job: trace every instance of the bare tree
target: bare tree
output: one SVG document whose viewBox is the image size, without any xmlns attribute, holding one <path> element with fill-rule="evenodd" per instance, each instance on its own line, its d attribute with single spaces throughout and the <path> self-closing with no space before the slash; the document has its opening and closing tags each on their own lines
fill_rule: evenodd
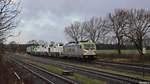
<svg viewBox="0 0 150 84">
<path fill-rule="evenodd" d="M 121 54 L 121 46 L 123 43 L 124 34 L 127 23 L 127 10 L 122 9 L 118 9 L 113 12 L 115 13 L 109 13 L 109 17 L 108 15 L 109 21 L 109 27 L 112 33 L 113 35 L 114 33 L 114 36 L 117 41 L 117 43 L 118 53 Z"/>
<path fill-rule="evenodd" d="M 11 36 L 10 33 L 10 31 L 16 27 L 16 18 L 19 13 L 19 3 L 18 2 L 14 2 L 14 0 L 0 0 L 0 54 L 4 53 L 3 52 L 3 48 L 4 49 L 2 44 L 6 39 L 7 37 Z M 0 62 L 2 58 L 2 57 L 1 55 L 0 58 Z"/>
<path fill-rule="evenodd" d="M 15 28 L 16 26 L 16 17 L 19 13 L 19 3 L 15 2 L 12 0 L 0 0 L 0 41 L 3 42 L 8 36 L 9 38 L 10 30 L 11 30 Z"/>
<path fill-rule="evenodd" d="M 84 31 L 81 27 L 81 23 L 79 22 L 74 22 L 74 23 L 67 27 L 65 27 L 65 32 L 64 30 L 65 33 L 69 38 L 77 43 L 82 40 L 84 39 Z"/>
<path fill-rule="evenodd" d="M 49 43 L 43 40 L 39 40 L 38 43 L 40 45 L 47 46 L 48 44 Z"/>
<path fill-rule="evenodd" d="M 12 41 L 8 44 L 17 44 L 17 42 L 16 41 Z"/>
<path fill-rule="evenodd" d="M 148 36 L 147 34 L 144 38 L 144 47 L 146 47 L 150 46 L 150 32 Z"/>
<path fill-rule="evenodd" d="M 31 40 L 26 43 L 28 44 L 38 44 L 38 41 L 36 40 Z"/>
<path fill-rule="evenodd" d="M 9 44 L 10 52 L 16 52 L 17 50 L 17 42 L 15 41 L 11 41 Z"/>
<path fill-rule="evenodd" d="M 106 21 L 104 20 L 100 17 L 94 17 L 88 21 L 84 22 L 83 25 L 83 29 L 84 29 L 86 33 L 86 38 L 87 36 L 88 40 L 90 40 L 94 42 L 97 42 L 103 39 L 100 38 L 103 38 L 108 32 L 108 31 L 105 24 L 106 24 Z"/>
<path fill-rule="evenodd" d="M 125 37 L 126 35 L 134 44 L 138 51 L 141 57 L 142 56 L 144 55 L 143 50 L 144 39 L 148 36 L 150 35 L 149 33 L 150 31 L 150 11 L 147 11 L 143 9 L 138 10 L 136 9 L 131 9 L 133 10 L 129 10 L 128 15 L 128 19 L 129 23 L 128 25 L 128 29 L 126 29 Z"/>
</svg>

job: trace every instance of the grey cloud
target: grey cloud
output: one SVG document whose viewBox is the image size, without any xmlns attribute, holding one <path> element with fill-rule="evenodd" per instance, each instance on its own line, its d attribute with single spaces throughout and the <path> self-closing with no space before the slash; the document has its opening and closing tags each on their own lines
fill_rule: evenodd
<svg viewBox="0 0 150 84">
<path fill-rule="evenodd" d="M 57 14 L 61 16 L 62 15 L 67 15 L 73 13 L 94 14 L 98 13 L 100 14 L 104 12 L 108 12 L 113 9 L 116 8 L 150 8 L 149 3 L 150 1 L 148 0 L 37 0 L 39 1 L 35 0 L 24 0 L 25 2 L 25 7 L 28 9 L 32 10 L 33 13 L 35 10 L 35 13 L 40 11 L 44 11 L 43 12 L 48 10 L 52 12 L 57 15 Z"/>
<path fill-rule="evenodd" d="M 10 39 L 7 41 L 15 40 L 20 41 L 18 42 L 24 43 L 28 41 L 28 40 L 37 39 L 47 40 L 62 41 L 66 41 L 66 38 L 63 31 L 65 26 L 66 26 L 73 22 L 74 21 L 83 21 L 88 19 L 92 17 L 93 16 L 104 16 L 108 13 L 113 11 L 114 9 L 119 8 L 130 8 L 128 9 L 135 8 L 141 8 L 150 9 L 149 2 L 150 4 L 150 0 L 23 0 L 22 3 L 23 7 L 22 14 L 22 19 L 20 25 L 16 28 L 20 31 L 22 31 L 22 32 L 21 36 L 16 39 Z M 20 39 L 22 40 L 17 40 Z"/>
</svg>

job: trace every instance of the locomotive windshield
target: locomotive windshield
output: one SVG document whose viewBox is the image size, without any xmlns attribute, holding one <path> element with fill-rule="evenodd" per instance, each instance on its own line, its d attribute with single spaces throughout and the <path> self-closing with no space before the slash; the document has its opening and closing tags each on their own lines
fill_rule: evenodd
<svg viewBox="0 0 150 84">
<path fill-rule="evenodd" d="M 93 44 L 84 44 L 84 49 L 88 50 L 91 49 L 91 50 L 95 49 L 95 45 Z"/>
</svg>

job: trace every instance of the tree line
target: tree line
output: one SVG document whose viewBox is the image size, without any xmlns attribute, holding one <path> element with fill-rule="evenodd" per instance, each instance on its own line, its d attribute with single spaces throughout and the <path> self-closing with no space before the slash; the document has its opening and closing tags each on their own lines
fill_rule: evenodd
<svg viewBox="0 0 150 84">
<path fill-rule="evenodd" d="M 124 45 L 134 45 L 138 51 L 140 56 L 144 56 L 143 49 L 149 42 L 146 41 L 150 41 L 150 12 L 149 10 L 141 9 L 116 9 L 112 12 L 107 14 L 106 17 L 92 17 L 90 20 L 82 22 L 77 22 L 77 21 L 73 23 L 68 26 L 66 26 L 64 31 L 66 35 L 69 39 L 71 41 L 78 42 L 82 40 L 90 40 L 96 43 L 108 44 L 112 43 L 113 44 L 117 44 L 117 49 L 119 54 L 121 54 L 121 46 Z"/>
</svg>

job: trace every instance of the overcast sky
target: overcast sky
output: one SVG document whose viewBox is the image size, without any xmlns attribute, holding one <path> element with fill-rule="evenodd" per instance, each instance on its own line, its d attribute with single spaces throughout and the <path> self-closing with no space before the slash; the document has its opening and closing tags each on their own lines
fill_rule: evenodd
<svg viewBox="0 0 150 84">
<path fill-rule="evenodd" d="M 67 42 L 67 38 L 65 36 L 64 31 L 64 27 L 75 21 L 84 21 L 89 19 L 94 16 L 107 16 L 105 15 L 117 8 L 129 8 L 127 9 L 135 8 L 140 9 L 138 8 L 143 8 L 149 10 L 150 10 L 150 0 L 22 0 L 22 10 L 20 23 L 16 29 L 13 31 L 16 33 L 21 32 L 20 36 L 16 37 L 13 37 L 9 38 L 7 42 L 13 41 L 13 40 L 20 43 L 25 43 L 29 41 L 30 40 L 43 40 L 48 41 L 63 42 Z"/>
</svg>

